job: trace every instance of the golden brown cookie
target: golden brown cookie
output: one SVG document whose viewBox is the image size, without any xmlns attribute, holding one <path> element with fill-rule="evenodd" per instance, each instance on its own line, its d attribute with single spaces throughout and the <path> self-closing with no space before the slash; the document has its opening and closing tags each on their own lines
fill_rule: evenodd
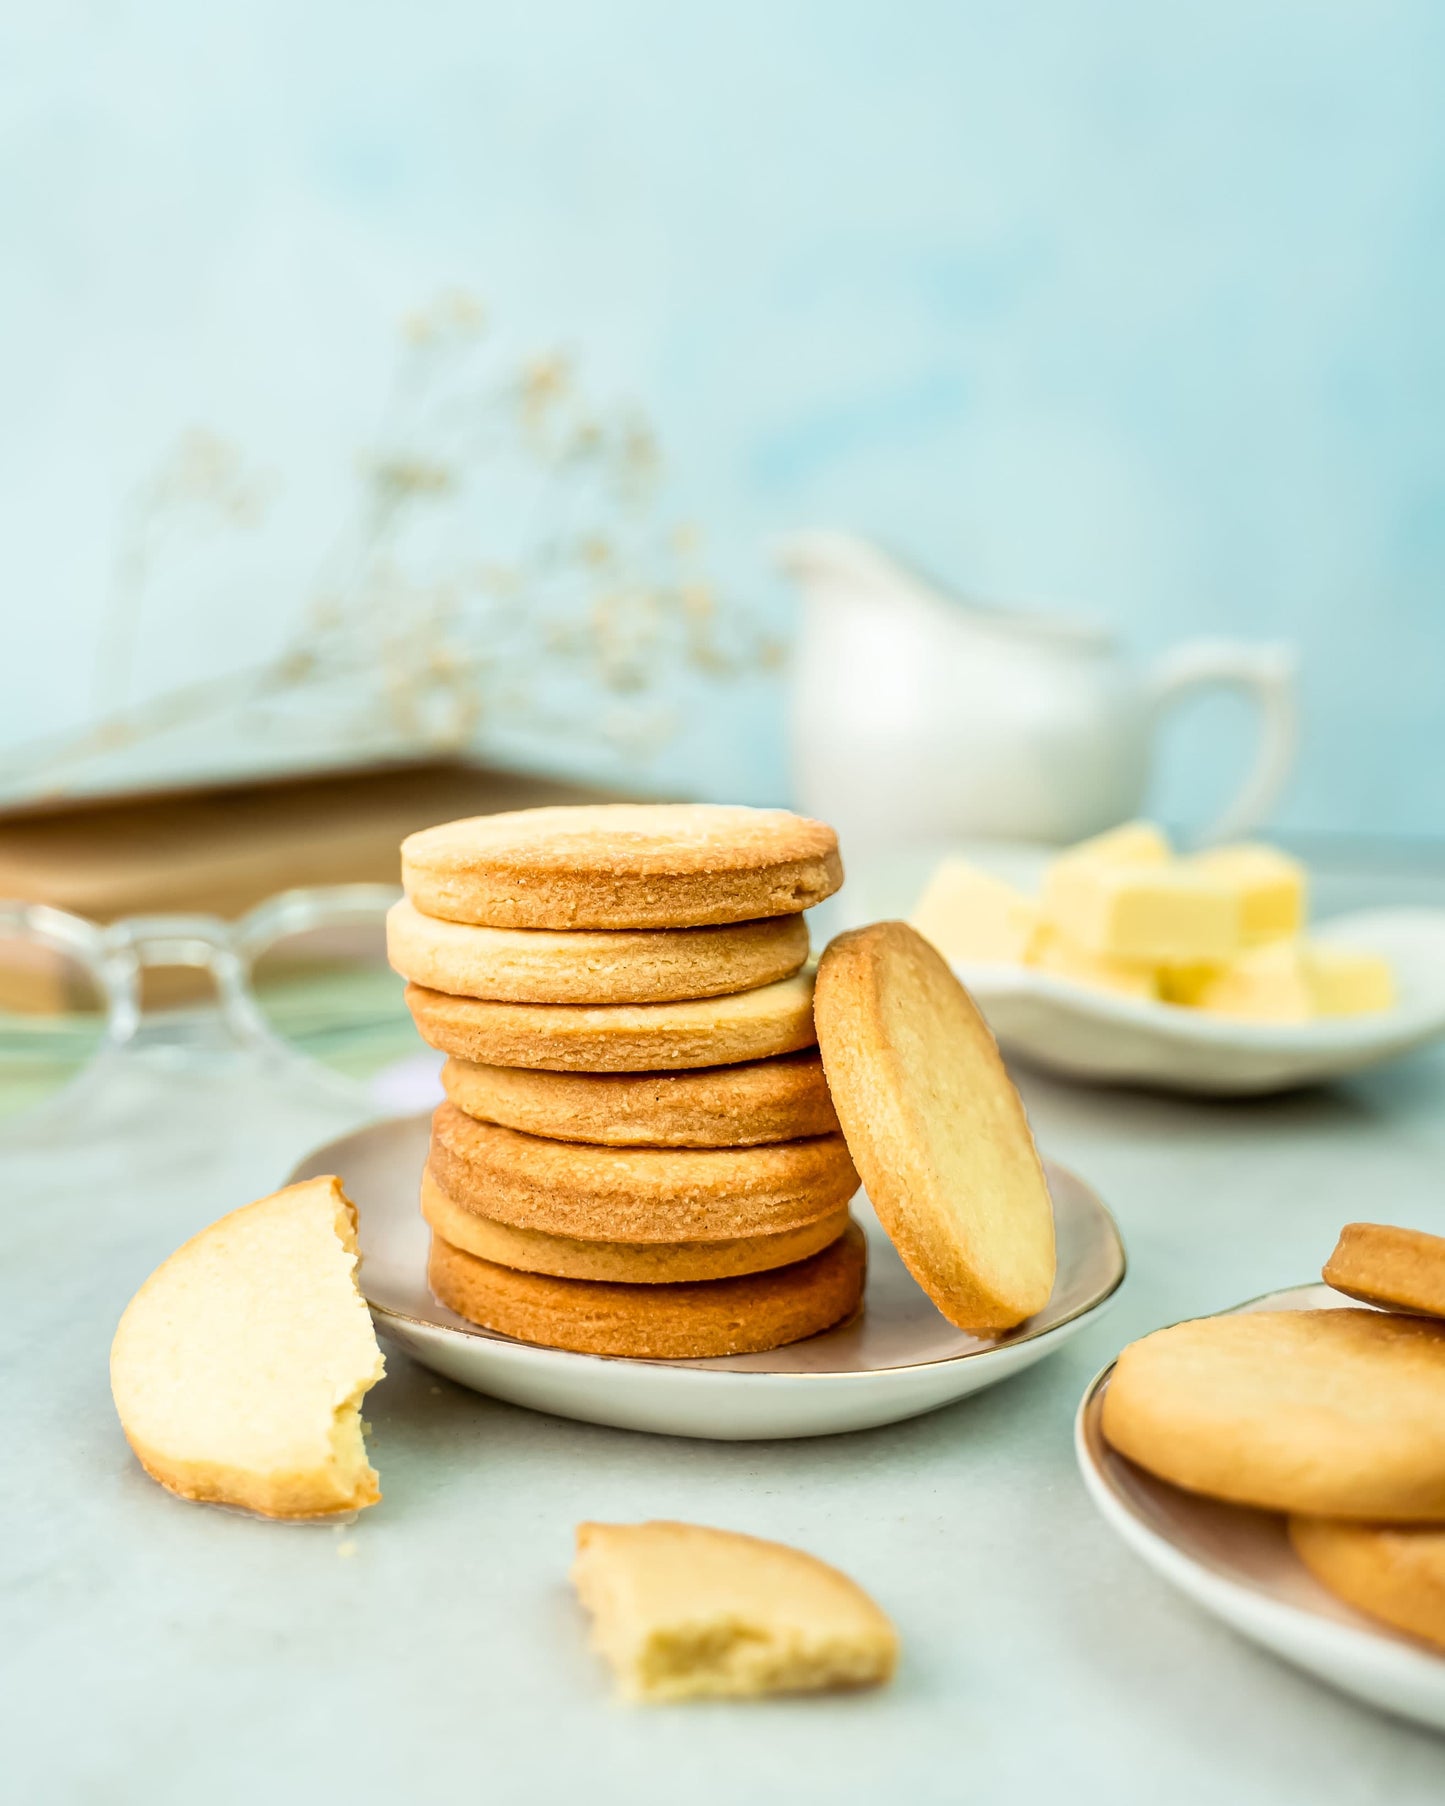
<svg viewBox="0 0 1445 1806">
<path fill-rule="evenodd" d="M 1403 1521 L 1445 1519 L 1445 1325 L 1422 1318 L 1345 1308 L 1294 1312 L 1242 1312 L 1183 1323 L 1153 1333 L 1125 1348 L 1104 1392 L 1102 1430 L 1113 1448 L 1156 1475 L 1188 1490 L 1240 1504 L 1309 1515 Z"/>
<path fill-rule="evenodd" d="M 731 1149 L 623 1149 L 549 1140 L 477 1121 L 446 1102 L 435 1111 L 429 1164 L 436 1180 L 456 1204 L 518 1227 L 585 1240 L 640 1242 L 718 1241 L 795 1229 L 838 1211 L 857 1190 L 858 1179 L 841 1136 Z"/>
<path fill-rule="evenodd" d="M 898 1632 L 872 1599 L 846 1575 L 798 1549 L 732 1532 L 677 1522 L 656 1521 L 636 1524 L 580 1524 L 572 1577 L 580 1600 L 593 1619 L 593 1642 L 612 1667 L 622 1696 L 635 1701 L 734 1698 L 881 1684 L 891 1676 L 898 1658 Z"/>
<path fill-rule="evenodd" d="M 1336 1248 L 1321 1273 L 1326 1283 L 1342 1293 L 1380 1307 L 1445 1317 L 1445 1238 L 1418 1231 L 1371 1223 L 1350 1223 L 1342 1229 Z"/>
<path fill-rule="evenodd" d="M 1293 1516 L 1288 1526 L 1291 1543 L 1307 1568 L 1326 1588 L 1363 1613 L 1445 1650 L 1445 1528 L 1431 1526 L 1405 1528 Z"/>
<path fill-rule="evenodd" d="M 404 898 L 387 915 L 387 949 L 392 968 L 414 983 L 449 994 L 517 1003 L 604 1004 L 689 1000 L 749 990 L 791 976 L 806 963 L 810 941 L 803 917 L 789 916 L 711 927 L 658 930 L 577 932 L 500 928 L 448 921 L 424 915 Z"/>
<path fill-rule="evenodd" d="M 817 1334 L 848 1317 L 862 1300 L 867 1248 L 858 1227 L 850 1226 L 843 1236 L 807 1260 L 762 1273 L 698 1283 L 667 1285 L 625 1285 L 566 1279 L 512 1270 L 458 1250 L 433 1235 L 428 1273 L 431 1290 L 441 1302 L 471 1322 L 520 1340 L 578 1352 L 652 1359 L 702 1358 L 767 1350 Z"/>
<path fill-rule="evenodd" d="M 612 1146 L 693 1147 L 744 1146 L 838 1133 L 839 1128 L 818 1054 L 812 1049 L 769 1059 L 719 1067 L 652 1073 L 572 1073 L 476 1064 L 451 1057 L 444 1066 L 441 1081 L 449 1099 L 468 1115 L 543 1137 Z"/>
<path fill-rule="evenodd" d="M 405 999 L 422 1036 L 432 1047 L 475 1063 L 563 1071 L 641 1072 L 693 1068 L 756 1060 L 814 1045 L 812 972 L 801 972 L 790 978 L 733 995 L 692 1001 L 630 1005 L 573 1005 L 517 1004 L 453 996 L 410 983 Z"/>
<path fill-rule="evenodd" d="M 838 890 L 843 877 L 833 829 L 782 810 L 703 804 L 621 804 L 543 808 L 460 820 L 412 834 L 402 844 L 403 884 L 412 902 L 424 913 L 455 921 L 505 927 L 562 930 L 668 928 L 737 922 L 802 912 Z"/>
<path fill-rule="evenodd" d="M 664 1284 L 717 1279 L 767 1270 L 808 1258 L 838 1238 L 849 1224 L 847 1207 L 795 1229 L 719 1242 L 645 1243 L 606 1242 L 551 1235 L 490 1219 L 451 1201 L 428 1169 L 423 1174 L 420 1199 L 422 1216 L 437 1235 L 456 1248 L 502 1266 L 566 1278 L 634 1284 Z"/>
<path fill-rule="evenodd" d="M 1045 1306 L 1055 1279 L 1055 1246 L 1051 1200 L 1021 1100 L 1000 1059 L 995 1042 L 968 994 L 935 949 L 904 922 L 883 922 L 838 937 L 825 951 L 818 971 L 815 1014 L 823 1063 L 838 1117 L 872 1204 L 911 1273 L 946 1317 L 958 1327 L 981 1335 L 1015 1326 Z"/>
</svg>

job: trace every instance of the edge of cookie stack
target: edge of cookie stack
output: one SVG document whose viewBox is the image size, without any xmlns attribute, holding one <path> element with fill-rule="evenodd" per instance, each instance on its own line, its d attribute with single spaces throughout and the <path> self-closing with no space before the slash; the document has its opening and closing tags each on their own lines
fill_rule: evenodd
<svg viewBox="0 0 1445 1806">
<path fill-rule="evenodd" d="M 408 837 L 402 846 L 404 897 L 388 918 L 388 951 L 423 1039 L 448 1055 L 420 1202 L 433 1234 L 428 1280 L 440 1301 L 479 1325 L 537 1344 L 599 1354 L 681 1359 L 763 1350 L 818 1333 L 851 1315 L 862 1299 L 865 1241 L 847 1211 L 859 1181 L 832 1107 L 814 1034 L 808 932 L 801 913 L 839 889 L 843 873 L 832 829 L 784 811 L 713 805 L 606 805 L 531 810 L 446 824 Z"/>
</svg>

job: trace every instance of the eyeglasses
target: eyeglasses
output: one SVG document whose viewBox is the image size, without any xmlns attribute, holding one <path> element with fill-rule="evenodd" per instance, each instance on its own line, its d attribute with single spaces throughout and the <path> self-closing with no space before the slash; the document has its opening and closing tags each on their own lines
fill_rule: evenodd
<svg viewBox="0 0 1445 1806">
<path fill-rule="evenodd" d="M 232 923 L 210 915 L 139 915 L 104 925 L 43 905 L 0 901 L 0 1118 L 26 1110 L 58 1092 L 98 1060 L 142 1040 L 186 1045 L 216 1034 L 274 1061 L 303 1060 L 355 1084 L 418 1051 L 415 1032 L 403 1001 L 404 982 L 386 963 L 385 914 L 402 893 L 394 886 L 358 884 L 293 890 L 279 894 Z"/>
</svg>

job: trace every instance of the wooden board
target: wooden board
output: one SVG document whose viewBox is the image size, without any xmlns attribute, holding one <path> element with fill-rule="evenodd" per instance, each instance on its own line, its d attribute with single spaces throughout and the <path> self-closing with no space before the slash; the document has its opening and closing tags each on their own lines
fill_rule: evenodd
<svg viewBox="0 0 1445 1806">
<path fill-rule="evenodd" d="M 417 828 L 466 815 L 559 803 L 625 800 L 614 793 L 517 774 L 457 765 L 432 765 L 77 807 L 0 819 L 0 898 L 43 903 L 101 922 L 136 914 L 203 913 L 235 918 L 279 891 L 305 886 L 357 882 L 399 883 L 399 841 Z M 63 963 L 32 953 L 24 958 L 0 958 L 0 1005 L 29 1010 L 86 1007 L 66 982 Z M 203 995 L 208 978 L 176 968 L 147 976 L 146 1002 L 164 1005 Z"/>
</svg>

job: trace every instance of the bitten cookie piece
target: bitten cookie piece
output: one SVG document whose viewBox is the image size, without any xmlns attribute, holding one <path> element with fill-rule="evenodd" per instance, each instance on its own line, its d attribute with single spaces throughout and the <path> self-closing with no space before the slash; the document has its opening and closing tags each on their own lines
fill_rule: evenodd
<svg viewBox="0 0 1445 1806">
<path fill-rule="evenodd" d="M 383 1376 L 384 1365 L 356 1279 L 356 1215 L 337 1178 L 325 1176 L 294 1185 L 220 1219 L 176 1251 L 141 1287 L 121 1318 L 111 1350 L 111 1385 L 122 1427 L 135 1454 L 152 1477 L 183 1498 L 231 1504 L 273 1517 L 310 1517 L 355 1510 L 379 1501 L 378 1478 L 366 1459 L 359 1408 L 363 1395 Z"/>
<path fill-rule="evenodd" d="M 1445 1238 L 1418 1231 L 1372 1223 L 1350 1223 L 1342 1229 L 1336 1248 L 1321 1273 L 1325 1282 L 1341 1293 L 1384 1308 L 1445 1318 Z"/>
<path fill-rule="evenodd" d="M 736 922 L 800 913 L 836 892 L 844 879 L 834 831 L 824 824 L 782 810 L 703 804 L 619 805 L 541 808 L 456 821 L 412 834 L 402 844 L 403 885 L 410 900 L 427 915 L 500 927 L 566 930 L 668 928 Z"/>
<path fill-rule="evenodd" d="M 1445 1650 L 1445 1528 L 1401 1528 L 1294 1516 L 1289 1520 L 1289 1536 L 1294 1549 L 1311 1573 L 1330 1591 L 1369 1616 Z"/>
<path fill-rule="evenodd" d="M 1310 1515 L 1417 1522 L 1445 1519 L 1445 1326 L 1437 1321 L 1356 1308 L 1294 1312 L 1242 1312 L 1182 1323 L 1146 1336 L 1124 1350 L 1103 1394 L 1102 1431 L 1111 1446 L 1152 1473 L 1188 1490 L 1245 1505 Z"/>
<path fill-rule="evenodd" d="M 839 1127 L 817 1051 L 803 1050 L 793 1054 L 727 1066 L 643 1073 L 573 1073 L 472 1063 L 453 1057 L 443 1067 L 442 1084 L 448 1098 L 467 1115 L 542 1137 L 611 1146 L 676 1147 L 733 1147 L 838 1133 Z"/>
<path fill-rule="evenodd" d="M 820 1333 L 849 1317 L 861 1301 L 866 1269 L 866 1242 L 854 1224 L 841 1237 L 811 1258 L 769 1271 L 697 1283 L 667 1284 L 602 1283 L 513 1270 L 464 1252 L 433 1235 L 427 1278 L 435 1296 L 459 1315 L 483 1327 L 531 1343 L 578 1352 L 645 1359 L 689 1359 L 768 1351 Z"/>
<path fill-rule="evenodd" d="M 985 1022 L 937 950 L 902 922 L 883 922 L 837 937 L 824 952 L 816 981 L 815 1018 L 823 1064 L 843 1133 L 876 1213 L 912 1275 L 950 1322 L 967 1331 L 988 1335 L 1010 1329 L 1045 1306 L 1052 1290 L 1056 1261 L 1052 1205 L 1023 1106 Z"/>
<path fill-rule="evenodd" d="M 423 914 L 404 898 L 389 911 L 386 924 L 388 957 L 393 969 L 409 980 L 443 993 L 517 1003 L 606 1004 L 688 1000 L 745 991 L 788 977 L 802 968 L 808 958 L 809 934 L 801 915 L 709 927 L 659 930 L 578 932 L 500 928 L 446 921 Z"/>
<path fill-rule="evenodd" d="M 864 1687 L 887 1682 L 896 1667 L 899 1645 L 896 1629 L 870 1597 L 843 1573 L 799 1549 L 737 1533 L 676 1522 L 656 1521 L 632 1525 L 580 1524 L 572 1579 L 580 1600 L 593 1619 L 593 1644 L 610 1664 L 623 1696 L 635 1702 L 663 1702 Z"/>
<path fill-rule="evenodd" d="M 423 1039 L 442 1052 L 480 1064 L 566 1071 L 639 1072 L 705 1067 L 761 1059 L 815 1045 L 812 972 L 806 972 L 740 993 L 699 1000 L 620 1005 L 519 1004 L 456 996 L 408 983 L 405 1000 Z"/>
</svg>

